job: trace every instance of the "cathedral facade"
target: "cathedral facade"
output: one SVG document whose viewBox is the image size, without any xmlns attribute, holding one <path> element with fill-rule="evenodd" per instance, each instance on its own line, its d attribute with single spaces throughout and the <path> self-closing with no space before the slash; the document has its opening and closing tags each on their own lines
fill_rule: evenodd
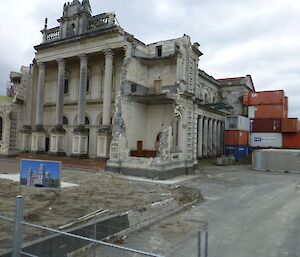
<svg viewBox="0 0 300 257">
<path fill-rule="evenodd" d="M 211 157 L 222 154 L 223 150 L 223 136 L 225 116 L 229 114 L 244 114 L 241 98 L 244 92 L 253 91 L 254 87 L 250 76 L 217 80 L 199 69 L 198 63 L 202 53 L 197 42 L 193 43 L 188 35 L 173 39 L 149 44 L 145 44 L 119 26 L 114 13 L 105 13 L 92 16 L 89 0 L 74 1 L 63 6 L 63 15 L 58 19 L 59 27 L 48 28 L 46 19 L 42 35 L 42 43 L 34 47 L 36 51 L 33 63 L 27 68 L 19 73 L 20 80 L 24 79 L 21 93 L 17 94 L 20 90 L 15 90 L 14 101 L 8 105 L 17 109 L 17 117 L 15 151 L 40 153 L 77 158 L 97 158 L 107 160 L 107 170 L 128 174 L 162 178 L 193 172 L 197 159 Z M 0 106 L 0 121 L 4 130 L 6 115 Z M 17 88 L 18 84 L 11 75 L 12 86 Z"/>
</svg>

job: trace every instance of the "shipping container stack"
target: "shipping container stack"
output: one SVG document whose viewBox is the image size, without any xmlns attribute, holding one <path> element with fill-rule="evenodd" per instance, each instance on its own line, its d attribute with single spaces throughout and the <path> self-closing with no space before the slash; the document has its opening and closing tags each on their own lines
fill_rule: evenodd
<svg viewBox="0 0 300 257">
<path fill-rule="evenodd" d="M 299 137 L 299 149 L 300 147 L 300 134 L 298 137 L 298 132 L 300 128 L 299 122 L 297 118 L 288 118 L 288 99 L 285 95 L 283 90 L 278 90 L 274 91 L 250 92 L 244 95 L 243 104 L 248 107 L 248 116 L 250 119 L 250 149 L 263 148 L 293 148 L 295 138 Z"/>
<path fill-rule="evenodd" d="M 224 143 L 225 144 L 224 151 L 225 155 L 230 155 L 234 156 L 237 161 L 242 159 L 246 157 L 249 153 L 249 144 L 248 146 L 249 139 L 250 121 L 247 117 L 236 115 L 226 116 L 225 126 L 225 130 Z"/>
<path fill-rule="evenodd" d="M 298 119 L 299 118 L 291 118 L 287 119 L 282 119 L 282 123 L 283 141 L 283 148 L 290 149 L 300 149 L 300 123 Z"/>
</svg>

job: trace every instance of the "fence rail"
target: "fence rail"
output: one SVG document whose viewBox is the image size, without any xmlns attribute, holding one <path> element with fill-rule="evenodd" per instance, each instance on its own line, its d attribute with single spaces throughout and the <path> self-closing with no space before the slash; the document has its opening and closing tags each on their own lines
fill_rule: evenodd
<svg viewBox="0 0 300 257">
<path fill-rule="evenodd" d="M 27 247 L 22 247 L 22 230 L 26 230 L 26 227 L 54 235 L 61 235 L 69 238 L 70 240 L 78 242 L 79 245 L 83 245 L 83 251 L 85 250 L 84 256 L 81 252 L 78 256 L 95 257 L 97 256 L 114 257 L 122 256 L 135 257 L 141 256 L 162 257 L 161 255 L 147 252 L 122 246 L 83 236 L 42 226 L 35 224 L 30 223 L 23 221 L 23 212 L 24 200 L 21 196 L 17 196 L 16 201 L 16 209 L 15 218 L 11 218 L 0 215 L 0 220 L 6 221 L 12 223 L 14 226 L 14 230 L 12 248 L 12 257 L 28 256 L 31 257 L 41 257 L 48 256 L 46 253 L 42 255 L 37 255 L 34 253 L 29 251 Z M 0 256 L 10 256 L 5 254 L 3 255 L 0 252 Z M 76 254 L 72 254 L 72 256 L 76 256 Z M 91 251 L 86 250 L 87 249 L 91 249 Z M 71 252 L 67 253 L 70 254 Z"/>
<path fill-rule="evenodd" d="M 107 236 L 103 231 L 104 230 L 111 232 L 109 235 L 114 234 L 115 229 L 111 227 L 114 223 L 122 218 L 122 216 L 116 215 L 111 218 L 113 224 L 109 223 L 101 223 L 109 219 L 104 219 L 99 223 L 88 224 L 68 232 L 50 228 L 43 226 L 23 221 L 23 212 L 24 200 L 21 196 L 17 196 L 16 201 L 15 217 L 11 218 L 0 215 L 0 223 L 5 223 L 6 228 L 10 228 L 6 231 L 12 230 L 13 234 L 11 238 L 5 238 L 5 247 L 1 249 L 2 245 L 0 247 L 0 257 L 19 257 L 23 256 L 34 257 L 48 257 L 52 256 L 63 257 L 67 256 L 78 257 L 140 257 L 144 256 L 153 257 L 163 257 L 162 255 L 148 252 L 119 245 L 123 241 L 111 243 L 101 240 Z M 208 230 L 200 231 L 190 238 L 189 249 L 193 252 L 192 256 L 203 257 L 208 257 Z M 22 242 L 22 236 L 31 236 L 31 243 L 26 243 Z"/>
</svg>

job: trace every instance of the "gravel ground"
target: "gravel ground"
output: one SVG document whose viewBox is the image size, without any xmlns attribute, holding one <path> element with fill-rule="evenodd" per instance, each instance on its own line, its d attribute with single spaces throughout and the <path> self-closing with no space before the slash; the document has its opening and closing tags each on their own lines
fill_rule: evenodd
<svg viewBox="0 0 300 257">
<path fill-rule="evenodd" d="M 183 212 L 149 227 L 136 232 L 129 235 L 125 242 L 126 246 L 142 249 L 168 256 L 176 257 L 183 256 L 197 256 L 197 231 L 207 227 L 209 234 L 209 257 L 300 257 L 300 251 L 300 174 L 290 174 L 252 171 L 249 165 L 240 166 L 220 167 L 213 166 L 201 167 L 201 175 L 196 179 L 181 183 L 186 187 L 201 191 L 206 201 Z"/>
</svg>

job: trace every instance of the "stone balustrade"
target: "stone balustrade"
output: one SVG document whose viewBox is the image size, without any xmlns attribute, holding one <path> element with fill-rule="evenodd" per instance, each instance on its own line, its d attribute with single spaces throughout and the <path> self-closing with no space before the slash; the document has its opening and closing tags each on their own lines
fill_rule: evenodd
<svg viewBox="0 0 300 257">
<path fill-rule="evenodd" d="M 93 31 L 100 30 L 104 27 L 110 25 L 114 25 L 115 23 L 115 14 L 113 13 L 104 13 L 99 15 L 93 16 L 89 18 L 88 23 L 87 29 L 84 30 L 84 32 L 88 32 Z M 46 43 L 54 41 L 61 39 L 60 28 L 59 26 L 50 29 L 44 28 L 46 29 L 42 30 L 43 36 L 43 42 Z"/>
<path fill-rule="evenodd" d="M 46 31 L 46 41 L 51 41 L 60 39 L 60 30 L 59 32 L 60 27 L 54 27 L 56 28 L 52 28 Z"/>
<path fill-rule="evenodd" d="M 102 14 L 91 17 L 88 23 L 88 29 L 89 31 L 96 30 L 102 27 L 103 25 L 114 24 L 115 20 L 115 15 L 112 13 L 106 14 L 108 13 L 103 13 L 105 14 Z"/>
</svg>

